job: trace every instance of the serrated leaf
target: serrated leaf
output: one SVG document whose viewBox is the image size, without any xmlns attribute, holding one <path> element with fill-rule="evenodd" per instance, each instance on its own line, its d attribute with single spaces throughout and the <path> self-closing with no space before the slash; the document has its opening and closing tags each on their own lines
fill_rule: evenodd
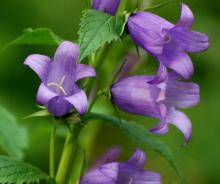
<svg viewBox="0 0 220 184">
<path fill-rule="evenodd" d="M 114 117 L 104 115 L 95 113 L 90 113 L 82 117 L 82 122 L 86 122 L 93 119 L 100 120 L 104 122 L 115 126 L 119 128 L 132 140 L 143 149 L 145 150 L 148 148 L 150 148 L 162 155 L 170 164 L 174 169 L 177 173 L 177 174 L 183 181 L 183 177 L 181 172 L 176 162 L 170 149 L 161 141 L 155 138 L 155 137 L 148 133 L 148 131 L 144 128 L 143 127 L 132 122 L 129 122 L 124 120 L 120 120 Z"/>
<path fill-rule="evenodd" d="M 0 145 L 3 150 L 10 156 L 17 159 L 22 159 L 24 155 L 24 150 L 27 146 L 28 141 L 27 132 L 26 128 L 25 128 L 22 126 L 20 126 L 14 116 L 4 108 L 0 106 Z"/>
<path fill-rule="evenodd" d="M 25 163 L 20 161 L 16 161 L 8 157 L 0 156 L 0 183 L 3 184 L 9 184 L 13 183 L 17 184 L 21 184 L 26 183 L 24 184 L 36 183 L 40 183 L 41 181 L 45 181 L 49 179 L 49 178 L 43 171 L 36 167 L 31 165 L 32 164 Z"/>
<path fill-rule="evenodd" d="M 83 14 L 83 16 L 81 20 L 80 29 L 78 33 L 79 35 L 79 42 L 80 48 L 78 61 L 81 62 L 85 57 L 94 52 L 100 47 L 104 45 L 106 42 L 110 42 L 115 39 L 118 39 L 120 36 L 123 28 L 124 22 L 123 17 L 118 17 L 109 15 L 102 12 L 97 11 L 93 10 L 85 10 Z"/>
<path fill-rule="evenodd" d="M 18 45 L 42 45 L 57 46 L 64 40 L 62 39 L 55 34 L 51 29 L 45 28 L 39 28 L 35 29 L 29 28 L 23 31 L 23 34 L 16 39 L 11 42 L 4 47 L 3 50 L 9 47 L 9 46 Z"/>
</svg>

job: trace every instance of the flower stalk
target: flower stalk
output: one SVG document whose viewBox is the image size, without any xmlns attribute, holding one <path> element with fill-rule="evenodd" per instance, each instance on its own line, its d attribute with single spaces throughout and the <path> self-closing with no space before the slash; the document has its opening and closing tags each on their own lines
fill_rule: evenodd
<svg viewBox="0 0 220 184">
<path fill-rule="evenodd" d="M 52 129 L 50 141 L 50 146 L 49 161 L 50 175 L 53 179 L 55 176 L 55 169 L 54 162 L 55 158 L 54 160 L 55 154 L 55 143 L 56 131 L 57 127 L 56 124 L 54 124 Z"/>
<path fill-rule="evenodd" d="M 101 49 L 99 54 L 94 58 L 95 57 L 90 58 L 94 61 L 92 63 L 93 65 L 94 70 L 95 68 L 97 75 L 100 69 L 103 65 L 106 57 L 108 54 L 109 49 L 110 51 L 111 46 L 108 44 L 106 45 Z M 86 81 L 84 85 L 86 89 L 85 88 L 86 94 L 90 94 L 94 86 L 95 80 L 91 78 L 87 80 Z"/>
<path fill-rule="evenodd" d="M 56 183 L 59 184 L 64 184 L 68 183 L 69 179 L 71 173 L 70 172 L 76 153 L 76 152 L 78 149 L 78 144 L 77 139 L 82 128 L 83 127 L 79 124 L 74 124 L 67 136 L 66 139 L 62 155 L 59 165 L 56 177 Z"/>
</svg>

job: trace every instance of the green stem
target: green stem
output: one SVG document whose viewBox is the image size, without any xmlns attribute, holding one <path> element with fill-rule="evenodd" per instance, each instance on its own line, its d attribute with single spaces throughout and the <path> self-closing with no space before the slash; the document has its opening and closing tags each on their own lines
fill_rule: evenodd
<svg viewBox="0 0 220 184">
<path fill-rule="evenodd" d="M 98 94 L 100 95 L 96 95 L 96 96 L 91 103 L 88 109 L 88 113 L 91 112 L 92 109 L 96 102 L 102 95 L 103 94 Z"/>
<path fill-rule="evenodd" d="M 59 165 L 56 177 L 56 183 L 59 184 L 68 184 L 68 182 L 70 175 L 70 171 L 72 167 L 73 162 L 75 157 L 75 153 L 77 150 L 78 145 L 77 140 L 79 134 L 82 127 L 80 124 L 74 124 L 73 130 L 69 132 L 66 139 L 62 155 Z"/>
<path fill-rule="evenodd" d="M 101 50 L 93 66 L 95 68 L 96 72 L 97 73 L 98 73 L 104 62 L 108 52 L 110 48 L 110 45 L 108 44 L 104 46 Z M 90 94 L 91 90 L 92 91 L 95 80 L 91 78 L 87 80 L 84 86 L 86 86 L 86 93 L 89 94 Z"/>
<path fill-rule="evenodd" d="M 91 112 L 92 109 L 96 102 L 100 97 L 104 95 L 107 96 L 109 95 L 104 91 L 101 91 L 99 92 L 98 93 L 91 103 L 89 107 L 87 112 L 89 112 L 87 113 Z"/>
<path fill-rule="evenodd" d="M 118 9 L 118 14 L 119 14 L 126 10 L 127 4 L 127 0 L 122 0 L 120 4 L 119 11 Z"/>
<path fill-rule="evenodd" d="M 126 58 L 122 63 L 120 67 L 113 77 L 112 81 L 109 87 L 110 88 L 112 84 L 114 84 L 117 80 L 119 76 L 122 71 L 122 70 L 124 67 L 127 61 Z"/>
<path fill-rule="evenodd" d="M 50 141 L 50 146 L 49 161 L 50 175 L 53 179 L 55 175 L 54 159 L 55 147 L 55 144 L 56 130 L 57 126 L 55 124 L 52 129 Z"/>
<path fill-rule="evenodd" d="M 70 171 L 69 171 L 70 173 L 69 182 L 67 183 L 72 184 L 78 184 L 85 168 L 85 161 L 86 163 L 85 156 L 85 150 L 80 146 L 82 145 L 79 145 L 77 151 L 76 151 L 74 160 Z"/>
</svg>

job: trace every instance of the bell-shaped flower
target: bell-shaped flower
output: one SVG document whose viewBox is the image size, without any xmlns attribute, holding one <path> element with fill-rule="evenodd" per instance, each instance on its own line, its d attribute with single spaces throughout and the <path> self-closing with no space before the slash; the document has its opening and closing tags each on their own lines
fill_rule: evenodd
<svg viewBox="0 0 220 184">
<path fill-rule="evenodd" d="M 170 68 L 186 79 L 188 79 L 192 76 L 193 72 L 193 65 L 191 60 L 187 53 L 196 53 L 204 51 L 209 48 L 209 43 L 208 36 L 199 32 L 195 32 L 190 30 L 193 24 L 194 20 L 194 16 L 189 7 L 182 3 L 182 10 L 181 17 L 178 23 L 175 25 L 160 17 L 152 13 L 148 12 L 139 12 L 135 13 L 129 17 L 127 26 L 130 35 L 133 41 L 154 57 L 160 62 L 160 68 L 158 74 L 157 81 L 163 80 L 166 71 L 164 67 Z"/>
<path fill-rule="evenodd" d="M 121 109 L 129 113 L 150 117 L 155 118 L 160 120 L 160 123 L 154 128 L 150 131 L 155 134 L 164 134 L 168 132 L 168 124 L 171 124 L 177 127 L 183 134 L 185 139 L 185 143 L 188 143 L 190 139 L 192 131 L 192 127 L 191 122 L 187 116 L 182 112 L 181 112 L 176 109 L 183 108 L 189 108 L 194 106 L 198 104 L 200 97 L 199 87 L 196 83 L 182 82 L 178 81 L 179 75 L 173 74 L 168 74 L 166 79 L 162 82 L 153 84 L 151 80 L 155 77 L 149 76 L 134 76 L 125 78 L 121 80 L 115 84 L 111 87 L 111 94 L 112 102 L 118 106 Z"/>
<path fill-rule="evenodd" d="M 114 161 L 116 154 L 114 150 L 112 153 L 113 155 L 109 154 L 106 160 L 111 162 L 105 162 L 101 165 L 100 165 L 95 168 L 93 168 L 89 171 L 86 174 L 82 179 L 80 183 L 81 184 L 128 184 L 132 183 L 136 184 L 140 183 L 149 184 L 155 183 L 153 184 L 159 184 L 161 183 L 161 179 L 160 175 L 154 172 L 146 171 L 144 169 L 145 164 L 146 160 L 146 156 L 145 153 L 137 149 L 134 153 L 133 155 L 127 162 L 121 163 Z M 118 155 L 119 157 L 119 153 L 118 151 Z"/>
<path fill-rule="evenodd" d="M 93 0 L 92 8 L 98 11 L 102 11 L 106 13 L 114 16 L 116 13 L 118 9 L 120 2 L 120 0 Z"/>
<path fill-rule="evenodd" d="M 70 112 L 73 107 L 78 111 L 81 115 L 85 113 L 87 109 L 87 97 L 84 91 L 79 88 L 76 83 L 80 79 L 88 77 L 95 77 L 96 73 L 94 69 L 86 65 L 82 64 L 77 64 L 77 60 L 78 56 L 79 46 L 68 41 L 63 41 L 60 45 L 56 51 L 53 61 L 48 57 L 43 55 L 35 54 L 28 56 L 25 61 L 24 64 L 30 67 L 40 78 L 42 83 L 39 88 L 37 95 L 37 102 L 41 105 L 45 106 L 48 110 L 51 113 L 55 116 L 61 116 L 65 115 Z"/>
</svg>

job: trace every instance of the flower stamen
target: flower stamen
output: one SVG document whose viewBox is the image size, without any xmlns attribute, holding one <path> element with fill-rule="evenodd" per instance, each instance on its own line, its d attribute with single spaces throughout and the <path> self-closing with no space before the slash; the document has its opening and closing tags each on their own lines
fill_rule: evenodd
<svg viewBox="0 0 220 184">
<path fill-rule="evenodd" d="M 133 182 L 133 180 L 130 176 L 128 184 L 132 184 Z"/>
<path fill-rule="evenodd" d="M 66 76 L 65 75 L 60 79 L 62 80 L 58 83 L 48 83 L 47 86 L 50 87 L 55 87 L 57 91 L 57 93 L 61 92 L 62 93 L 66 96 L 68 95 L 63 86 L 63 84 L 65 80 Z"/>
</svg>

